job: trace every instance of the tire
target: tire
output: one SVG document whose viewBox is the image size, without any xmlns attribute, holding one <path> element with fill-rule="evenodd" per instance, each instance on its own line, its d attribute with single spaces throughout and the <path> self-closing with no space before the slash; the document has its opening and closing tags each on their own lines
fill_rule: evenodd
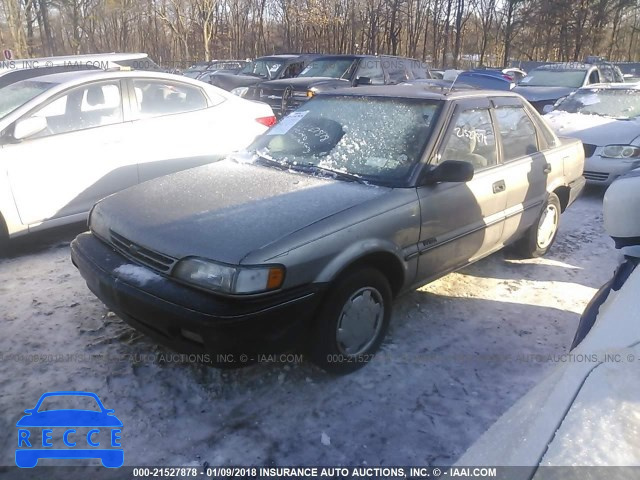
<svg viewBox="0 0 640 480">
<path fill-rule="evenodd" d="M 514 245 L 515 251 L 521 256 L 527 258 L 534 258 L 544 256 L 553 244 L 556 238 L 560 221 L 561 206 L 560 201 L 555 193 L 550 193 L 537 220 Z"/>
<path fill-rule="evenodd" d="M 6 225 L 3 218 L 0 213 L 0 259 L 6 256 L 8 252 L 9 242 L 9 237 Z"/>
<path fill-rule="evenodd" d="M 362 367 L 371 360 L 383 341 L 389 325 L 392 306 L 392 293 L 389 282 L 381 272 L 372 268 L 365 267 L 347 273 L 336 281 L 332 286 L 323 302 L 323 306 L 315 321 L 308 351 L 311 361 L 329 373 L 344 374 L 352 372 Z M 349 325 L 359 327 L 366 325 L 366 328 L 348 329 Z M 360 312 L 358 319 L 354 314 L 358 308 Z M 362 322 L 363 317 L 369 321 L 368 325 Z"/>
</svg>

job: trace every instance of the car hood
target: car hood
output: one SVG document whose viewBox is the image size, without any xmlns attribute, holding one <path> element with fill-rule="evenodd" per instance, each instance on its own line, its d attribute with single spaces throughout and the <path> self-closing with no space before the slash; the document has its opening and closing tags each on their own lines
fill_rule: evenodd
<svg viewBox="0 0 640 480">
<path fill-rule="evenodd" d="M 577 90 L 576 88 L 566 87 L 539 87 L 522 85 L 518 85 L 512 89 L 512 91 L 521 95 L 530 102 L 536 102 L 548 100 L 556 100 L 564 96 L 566 96 Z"/>
<path fill-rule="evenodd" d="M 297 77 L 299 78 L 282 79 L 265 82 L 260 86 L 267 88 L 284 90 L 287 86 L 291 86 L 295 90 L 305 90 L 309 88 L 327 83 L 337 83 L 346 86 L 350 85 L 350 81 L 328 77 Z"/>
<path fill-rule="evenodd" d="M 98 215 L 105 220 L 111 230 L 133 242 L 174 258 L 192 256 L 203 257 L 231 264 L 240 264 L 246 255 L 319 221 L 386 193 L 392 189 L 314 176 L 227 159 L 223 161 L 152 180 L 111 196 L 97 204 L 93 215 Z"/>
<path fill-rule="evenodd" d="M 570 113 L 562 111 L 554 111 L 544 116 L 556 133 L 561 136 L 574 137 L 579 139 L 584 143 L 593 145 L 602 146 L 613 144 L 629 144 L 640 135 L 640 120 L 618 120 L 611 118 L 594 115 L 586 115 L 578 113 Z"/>
<path fill-rule="evenodd" d="M 16 424 L 17 427 L 120 427 L 124 424 L 116 417 L 102 412 L 83 410 L 53 410 L 49 411 L 39 412 L 23 416 Z"/>
</svg>

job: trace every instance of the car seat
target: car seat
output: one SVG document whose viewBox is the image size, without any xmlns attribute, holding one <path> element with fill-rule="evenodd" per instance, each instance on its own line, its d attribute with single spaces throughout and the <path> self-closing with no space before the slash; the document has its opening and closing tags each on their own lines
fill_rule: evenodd
<svg viewBox="0 0 640 480">
<path fill-rule="evenodd" d="M 443 160 L 455 160 L 466 161 L 472 164 L 476 170 L 488 166 L 488 162 L 485 157 L 476 153 L 477 137 L 470 133 L 476 131 L 468 125 L 466 125 L 458 131 L 454 130 L 453 135 L 445 151 Z M 463 134 L 466 132 L 470 134 L 467 135 Z"/>
</svg>

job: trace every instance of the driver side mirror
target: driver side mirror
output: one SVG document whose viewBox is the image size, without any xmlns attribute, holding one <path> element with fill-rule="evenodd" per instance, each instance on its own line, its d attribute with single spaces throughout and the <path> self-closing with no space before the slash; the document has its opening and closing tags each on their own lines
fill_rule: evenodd
<svg viewBox="0 0 640 480">
<path fill-rule="evenodd" d="M 15 140 L 22 140 L 41 132 L 47 128 L 47 121 L 45 117 L 29 117 L 24 119 L 18 120 L 15 125 L 14 130 L 13 136 Z"/>
<path fill-rule="evenodd" d="M 426 173 L 423 177 L 422 185 L 427 185 L 444 182 L 467 182 L 473 179 L 474 173 L 474 168 L 472 164 L 466 161 L 450 160 L 446 160 L 431 170 Z"/>
</svg>

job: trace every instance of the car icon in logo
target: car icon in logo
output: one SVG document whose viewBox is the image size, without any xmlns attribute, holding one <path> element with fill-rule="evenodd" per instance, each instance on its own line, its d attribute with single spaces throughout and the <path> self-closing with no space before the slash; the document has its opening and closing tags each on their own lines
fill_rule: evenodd
<svg viewBox="0 0 640 480">
<path fill-rule="evenodd" d="M 122 423 L 114 414 L 114 410 L 106 409 L 95 393 L 74 391 L 57 391 L 43 394 L 33 409 L 24 410 L 26 414 L 17 422 L 18 432 L 18 447 L 15 452 L 16 466 L 23 468 L 32 468 L 36 466 L 39 459 L 100 459 L 104 467 L 113 468 L 121 467 L 124 462 L 124 454 L 120 443 Z M 65 405 L 70 404 L 77 405 L 81 408 L 58 409 L 61 403 Z"/>
</svg>

